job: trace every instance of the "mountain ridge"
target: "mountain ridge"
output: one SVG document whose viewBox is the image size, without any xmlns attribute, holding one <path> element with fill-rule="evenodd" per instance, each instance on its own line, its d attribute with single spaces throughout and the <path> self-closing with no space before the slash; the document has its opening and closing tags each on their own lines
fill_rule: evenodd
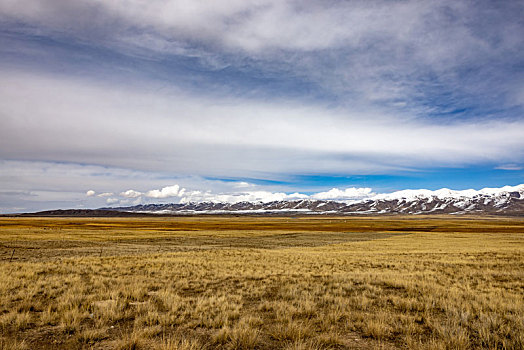
<svg viewBox="0 0 524 350">
<path fill-rule="evenodd" d="M 458 191 L 445 188 L 433 191 L 429 190 L 405 190 L 383 194 L 374 194 L 368 198 L 352 200 L 321 200 L 313 198 L 264 202 L 260 201 L 256 202 L 243 201 L 230 203 L 226 202 L 200 202 L 153 204 L 145 204 L 123 207 L 109 207 L 94 209 L 79 209 L 53 210 L 21 215 L 76 216 L 109 216 L 172 215 L 227 214 L 260 214 L 264 215 L 291 214 L 315 214 L 352 215 L 388 215 L 408 214 L 412 215 L 429 214 L 472 214 L 487 215 L 524 216 L 524 184 L 514 186 L 506 186 L 499 188 L 486 188 L 479 190 L 466 190 Z"/>
<path fill-rule="evenodd" d="M 514 186 L 506 186 L 499 188 L 486 188 L 479 190 L 468 190 L 456 191 L 445 188 L 433 191 L 429 190 L 406 190 L 385 194 L 375 195 L 369 198 L 345 201 L 308 199 L 261 202 L 238 202 L 234 203 L 220 202 L 199 202 L 160 204 L 144 204 L 130 207 L 108 208 L 106 209 L 119 211 L 164 214 L 175 213 L 179 214 L 218 213 L 279 213 L 330 214 L 405 214 L 462 214 L 469 213 L 511 215 L 524 215 L 524 184 Z"/>
</svg>

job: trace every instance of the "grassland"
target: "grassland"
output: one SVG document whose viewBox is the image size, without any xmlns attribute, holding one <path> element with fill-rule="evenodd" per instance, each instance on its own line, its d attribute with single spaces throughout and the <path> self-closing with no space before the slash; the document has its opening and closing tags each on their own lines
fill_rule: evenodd
<svg viewBox="0 0 524 350">
<path fill-rule="evenodd" d="M 520 349 L 524 348 L 524 220 L 499 218 L 411 217 L 352 218 L 336 217 L 287 218 L 283 217 L 187 217 L 183 218 L 97 218 L 0 218 L 0 349 L 216 349 L 347 349 Z"/>
</svg>

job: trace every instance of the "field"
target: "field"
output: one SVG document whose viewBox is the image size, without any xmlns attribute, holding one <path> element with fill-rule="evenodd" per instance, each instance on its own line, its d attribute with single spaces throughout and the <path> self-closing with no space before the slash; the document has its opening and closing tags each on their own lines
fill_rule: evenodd
<svg viewBox="0 0 524 350">
<path fill-rule="evenodd" d="M 323 217 L 196 217 L 150 218 L 0 218 L 0 349 L 288 349 L 524 349 L 524 219 L 460 217 Z"/>
</svg>

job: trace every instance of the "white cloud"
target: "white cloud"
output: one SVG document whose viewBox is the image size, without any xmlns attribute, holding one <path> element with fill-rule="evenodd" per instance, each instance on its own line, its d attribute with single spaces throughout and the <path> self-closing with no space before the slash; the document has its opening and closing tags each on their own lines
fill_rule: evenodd
<svg viewBox="0 0 524 350">
<path fill-rule="evenodd" d="M 148 197 L 153 198 L 159 198 L 159 199 L 171 197 L 175 197 L 180 196 L 181 192 L 183 194 L 184 189 L 180 190 L 180 186 L 178 185 L 171 185 L 173 186 L 168 186 L 163 188 L 160 190 L 152 190 L 148 191 L 145 195 Z"/>
<path fill-rule="evenodd" d="M 312 1 L 302 2 L 294 0 L 215 0 L 212 5 L 204 1 L 77 0 L 66 3 L 56 0 L 0 1 L 0 16 L 27 25 L 18 30 L 29 31 L 32 27 L 41 36 L 68 35 L 77 41 L 103 46 L 129 54 L 149 56 L 166 53 L 190 57 L 207 63 L 210 69 L 235 64 L 234 56 L 245 67 L 245 56 L 273 68 L 282 64 L 285 70 L 332 91 L 345 92 L 344 98 L 357 96 L 363 100 L 376 101 L 387 100 L 393 104 L 398 103 L 395 99 L 417 99 L 423 92 L 416 78 L 422 78 L 431 87 L 452 84 L 451 89 L 485 89 L 484 93 L 492 97 L 493 83 L 498 81 L 498 88 L 511 95 L 522 88 L 520 76 L 500 78 L 497 73 L 489 79 L 479 73 L 476 84 L 466 84 L 454 70 L 470 65 L 475 67 L 487 65 L 480 73 L 491 72 L 495 63 L 503 65 L 503 59 L 514 56 L 519 63 L 523 44 L 521 20 L 522 5 L 517 2 L 506 2 L 493 6 L 466 1 Z M 521 106 L 523 101 L 516 98 Z"/>
<path fill-rule="evenodd" d="M 314 199 L 325 200 L 350 200 L 361 199 L 373 196 L 374 194 L 371 188 L 357 188 L 353 187 L 351 188 L 347 188 L 342 190 L 337 188 L 333 188 L 326 192 L 320 192 L 315 194 L 310 197 Z"/>
<path fill-rule="evenodd" d="M 0 85 L 0 103 L 4 109 L 0 134 L 0 157 L 11 158 L 51 159 L 62 162 L 75 162 L 80 159 L 85 163 L 149 171 L 165 171 L 170 173 L 222 177 L 228 176 L 241 177 L 274 178 L 275 174 L 320 173 L 365 174 L 431 166 L 457 166 L 493 162 L 518 163 L 524 156 L 524 120 L 463 121 L 438 124 L 429 119 L 421 120 L 372 110 L 355 112 L 325 108 L 320 106 L 232 99 L 216 99 L 193 96 L 167 89 L 151 92 L 155 87 L 108 86 L 82 81 L 15 72 L 2 72 L 4 84 Z M 174 130 L 184 130 L 175 137 Z"/>
<path fill-rule="evenodd" d="M 296 192 L 289 194 L 286 195 L 286 200 L 296 200 L 307 199 L 309 197 L 308 195 Z"/>
<path fill-rule="evenodd" d="M 210 192 L 211 191 L 204 192 L 196 190 L 197 191 L 188 191 L 180 200 L 181 203 L 198 202 L 230 203 L 247 202 L 267 202 L 288 200 L 307 199 L 308 195 L 297 193 L 287 194 L 283 192 L 257 191 L 225 193 L 218 194 Z"/>
<path fill-rule="evenodd" d="M 101 193 L 96 196 L 98 197 L 110 197 L 114 195 L 114 193 L 112 192 L 103 192 L 105 193 Z"/>
<path fill-rule="evenodd" d="M 475 39 L 472 34 L 460 29 L 469 24 L 454 19 L 475 10 L 463 2 L 373 1 L 372 5 L 366 1 L 336 2 L 311 1 L 306 4 L 292 0 L 216 0 L 211 4 L 204 1 L 185 0 L 171 1 L 130 1 L 126 0 L 108 1 L 99 0 L 95 1 L 79 0 L 64 6 L 63 1 L 49 0 L 27 0 L 23 2 L 15 1 L 4 1 L 0 3 L 0 15 L 37 24 L 50 31 L 62 31 L 66 28 L 80 36 L 90 34 L 100 40 L 105 36 L 111 39 L 145 46 L 149 49 L 164 50 L 184 50 L 183 41 L 192 40 L 250 52 L 260 52 L 271 49 L 315 50 L 338 47 L 342 45 L 354 45 L 385 35 L 397 41 L 409 41 L 416 45 L 442 45 L 434 36 L 431 42 L 426 36 L 438 30 L 445 35 L 444 39 L 461 38 Z M 455 50 L 432 50 L 431 54 L 453 55 Z M 453 12 L 455 16 L 446 16 L 446 11 Z M 451 45 L 458 44 L 449 40 L 446 44 Z M 437 23 L 446 24 L 435 29 Z M 115 29 L 112 33 L 108 28 Z"/>
<path fill-rule="evenodd" d="M 143 193 L 141 192 L 130 189 L 130 190 L 125 191 L 120 193 L 121 196 L 128 198 L 136 198 L 140 197 Z"/>
<path fill-rule="evenodd" d="M 95 195 L 95 191 L 93 190 L 88 190 L 86 193 L 87 198 L 88 197 L 91 197 Z"/>
<path fill-rule="evenodd" d="M 238 182 L 235 182 L 234 186 L 237 188 L 247 188 L 252 187 L 255 185 L 242 181 Z"/>
<path fill-rule="evenodd" d="M 505 170 L 514 171 L 522 170 L 523 168 L 522 166 L 515 164 L 505 164 L 503 165 L 497 166 L 495 169 Z"/>
<path fill-rule="evenodd" d="M 110 204 L 115 204 L 119 202 L 119 199 L 115 198 L 107 198 L 106 201 L 107 204 L 112 205 Z"/>
</svg>

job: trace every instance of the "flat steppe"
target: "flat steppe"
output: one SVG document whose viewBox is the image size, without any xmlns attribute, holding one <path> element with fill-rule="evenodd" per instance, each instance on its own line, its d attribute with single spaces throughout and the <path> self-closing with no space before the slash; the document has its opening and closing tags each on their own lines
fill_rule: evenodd
<svg viewBox="0 0 524 350">
<path fill-rule="evenodd" d="M 299 217 L 197 216 L 193 217 L 126 218 L 0 218 L 0 349 L 239 349 L 479 349 L 524 349 L 524 219 L 444 216 L 331 217 L 321 216 Z"/>
</svg>

